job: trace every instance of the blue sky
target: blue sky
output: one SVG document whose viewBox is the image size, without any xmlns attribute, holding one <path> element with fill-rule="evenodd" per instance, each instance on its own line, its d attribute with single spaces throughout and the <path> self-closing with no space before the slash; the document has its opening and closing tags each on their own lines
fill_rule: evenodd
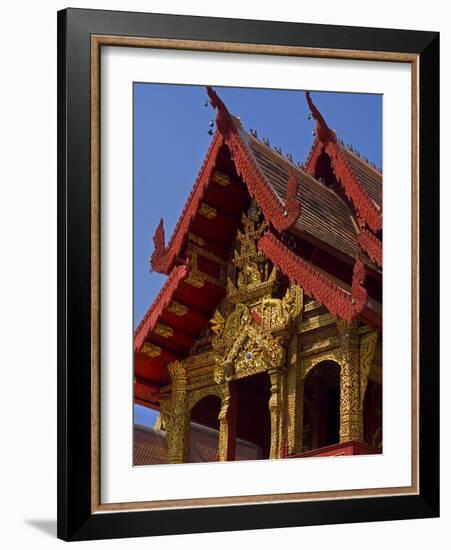
<svg viewBox="0 0 451 550">
<path fill-rule="evenodd" d="M 164 218 L 167 243 L 196 178 L 212 138 L 208 133 L 210 121 L 215 119 L 215 112 L 210 105 L 204 106 L 207 96 L 205 86 L 194 86 L 135 83 L 133 92 L 134 110 L 134 326 L 137 326 L 164 282 L 166 277 L 149 271 L 149 258 L 153 248 L 152 237 L 160 218 Z M 231 113 L 240 117 L 245 129 L 257 129 L 259 137 L 268 138 L 272 146 L 281 147 L 284 153 L 291 153 L 296 161 L 305 162 L 313 140 L 314 120 L 307 119 L 309 112 L 303 91 L 274 90 L 214 87 Z M 326 92 L 312 92 L 312 98 L 330 126 L 346 144 L 350 144 L 378 166 L 382 166 L 382 95 Z M 154 415 L 135 406 L 135 421 L 153 425 Z"/>
</svg>

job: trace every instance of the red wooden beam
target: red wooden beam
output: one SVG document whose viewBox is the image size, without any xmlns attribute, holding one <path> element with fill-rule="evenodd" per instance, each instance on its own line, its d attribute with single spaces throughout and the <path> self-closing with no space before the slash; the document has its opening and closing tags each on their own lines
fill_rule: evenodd
<svg viewBox="0 0 451 550">
<path fill-rule="evenodd" d="M 354 268 L 351 293 L 340 287 L 293 252 L 271 233 L 267 233 L 258 241 L 258 247 L 290 280 L 303 288 L 305 292 L 323 305 L 334 315 L 349 322 L 357 316 L 367 304 L 368 298 L 366 289 L 362 286 L 365 276 L 364 266 L 361 260 L 357 256 Z"/>
</svg>

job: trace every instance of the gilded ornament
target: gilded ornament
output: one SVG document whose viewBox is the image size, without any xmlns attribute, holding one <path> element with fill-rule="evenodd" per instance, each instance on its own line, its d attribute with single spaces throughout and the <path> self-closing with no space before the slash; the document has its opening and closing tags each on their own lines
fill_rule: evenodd
<svg viewBox="0 0 451 550">
<path fill-rule="evenodd" d="M 248 308 L 239 303 L 226 320 L 222 333 L 213 342 L 213 346 L 218 352 L 218 365 L 215 371 L 215 382 L 220 383 L 247 376 L 273 368 L 278 368 L 283 366 L 285 355 L 284 349 L 279 338 L 274 337 L 253 323 Z"/>
<path fill-rule="evenodd" d="M 281 374 L 279 370 L 275 369 L 269 371 L 271 385 L 270 390 L 270 398 L 268 403 L 270 414 L 270 428 L 271 432 L 270 441 L 270 451 L 269 458 L 274 459 L 279 458 L 279 424 L 281 412 L 280 386 Z"/>
<path fill-rule="evenodd" d="M 153 331 L 154 333 L 159 335 L 163 337 L 164 338 L 168 338 L 172 337 L 174 332 L 172 327 L 169 326 L 163 323 L 157 323 Z"/>
<path fill-rule="evenodd" d="M 304 383 L 301 377 L 302 372 L 300 363 L 298 359 L 298 336 L 294 335 L 291 340 L 289 346 L 289 354 L 288 361 L 286 409 L 287 411 L 287 444 L 289 453 L 298 453 L 302 452 L 303 419 L 304 397 Z"/>
<path fill-rule="evenodd" d="M 360 405 L 362 409 L 368 381 L 369 374 L 373 365 L 373 360 L 377 342 L 378 340 L 378 331 L 372 331 L 361 336 L 360 339 Z"/>
<path fill-rule="evenodd" d="M 316 341 L 311 344 L 303 346 L 302 351 L 300 355 L 304 358 L 320 353 L 326 352 L 333 349 L 340 347 L 340 341 L 338 337 L 330 337 L 323 340 Z"/>
<path fill-rule="evenodd" d="M 305 311 L 308 312 L 319 308 L 322 307 L 321 303 L 315 300 L 312 300 L 306 304 L 304 308 Z"/>
<path fill-rule="evenodd" d="M 223 259 L 212 252 L 211 251 L 204 248 L 200 247 L 193 243 L 189 243 L 190 252 L 193 253 L 193 252 L 197 254 L 196 259 L 196 263 L 197 261 L 197 256 L 201 256 L 211 260 L 223 266 L 227 263 L 223 260 Z"/>
<path fill-rule="evenodd" d="M 300 333 L 306 332 L 324 327 L 333 324 L 337 322 L 337 317 L 329 313 L 325 313 L 323 314 L 314 316 L 307 319 L 303 321 L 300 325 Z"/>
<path fill-rule="evenodd" d="M 303 294 L 301 289 L 296 285 L 290 285 L 287 289 L 283 299 L 274 298 L 267 296 L 263 297 L 260 308 L 262 313 L 263 323 L 263 327 L 270 332 L 287 328 L 294 319 L 300 314 L 302 310 Z"/>
<path fill-rule="evenodd" d="M 220 269 L 222 278 L 218 279 L 218 278 L 199 270 L 198 265 L 198 256 L 200 255 L 208 257 L 209 254 L 196 246 L 190 245 L 188 252 L 190 270 L 188 276 L 185 280 L 185 282 L 197 288 L 202 288 L 206 281 L 217 286 L 223 287 L 224 283 L 222 279 L 224 274 L 224 270 L 222 264 Z"/>
<path fill-rule="evenodd" d="M 160 347 L 155 345 L 148 342 L 146 342 L 141 349 L 141 353 L 142 353 L 152 358 L 154 358 L 160 356 L 162 351 Z"/>
<path fill-rule="evenodd" d="M 214 219 L 217 215 L 217 210 L 209 205 L 205 203 L 201 203 L 200 207 L 199 208 L 199 214 L 206 218 L 210 220 Z"/>
<path fill-rule="evenodd" d="M 168 311 L 175 314 L 176 315 L 181 317 L 185 316 L 188 312 L 188 307 L 174 300 L 173 300 L 168 308 Z"/>
<path fill-rule="evenodd" d="M 223 389 L 218 384 L 214 384 L 206 387 L 195 389 L 189 392 L 188 403 L 188 409 L 191 410 L 199 401 L 205 397 L 210 396 L 218 396 L 222 401 L 223 393 Z"/>
<path fill-rule="evenodd" d="M 342 359 L 341 368 L 340 391 L 340 442 L 355 441 L 363 441 L 363 412 L 361 407 L 360 392 L 360 356 L 358 326 L 358 322 L 354 321 L 348 323 L 339 319 L 337 326 L 340 335 L 341 343 L 341 353 Z"/>
<path fill-rule="evenodd" d="M 311 370 L 320 363 L 327 361 L 331 361 L 336 363 L 341 366 L 342 356 L 341 349 L 337 347 L 337 349 L 325 351 L 305 358 L 302 358 L 301 363 L 301 375 L 302 379 L 305 379 Z"/>
<path fill-rule="evenodd" d="M 179 360 L 168 364 L 168 371 L 172 380 L 170 414 L 170 419 L 167 432 L 168 460 L 169 463 L 182 463 L 187 461 L 189 450 L 189 428 L 190 418 L 188 406 L 187 389 L 187 380 L 185 367 Z"/>
<path fill-rule="evenodd" d="M 205 281 L 204 275 L 197 271 L 191 270 L 188 277 L 186 278 L 184 282 L 196 288 L 203 288 Z"/>
<path fill-rule="evenodd" d="M 211 329 L 215 337 L 220 337 L 224 328 L 225 322 L 224 318 L 218 310 L 216 310 L 213 316 L 210 321 Z"/>
<path fill-rule="evenodd" d="M 230 178 L 226 175 L 218 171 L 215 171 L 212 180 L 222 186 L 228 186 L 230 183 Z"/>
<path fill-rule="evenodd" d="M 196 244 L 201 247 L 205 246 L 205 241 L 203 238 L 196 235 L 190 232 L 188 234 L 188 239 Z"/>
</svg>

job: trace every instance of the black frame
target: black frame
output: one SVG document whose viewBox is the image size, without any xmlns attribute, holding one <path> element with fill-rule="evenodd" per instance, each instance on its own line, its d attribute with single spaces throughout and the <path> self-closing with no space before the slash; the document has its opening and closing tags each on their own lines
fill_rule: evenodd
<svg viewBox="0 0 451 550">
<path fill-rule="evenodd" d="M 67 540 L 78 540 L 219 531 L 434 517 L 439 515 L 439 119 L 439 33 L 431 32 L 336 26 L 76 9 L 69 9 L 58 12 L 58 537 Z M 217 41 L 418 54 L 420 63 L 419 94 L 419 229 L 420 270 L 419 285 L 420 307 L 420 373 L 419 450 L 420 495 L 414 496 L 396 496 L 304 502 L 221 506 L 197 508 L 115 512 L 91 514 L 91 333 L 90 318 L 91 296 L 90 263 L 91 248 L 90 207 L 90 40 L 91 34 Z"/>
</svg>

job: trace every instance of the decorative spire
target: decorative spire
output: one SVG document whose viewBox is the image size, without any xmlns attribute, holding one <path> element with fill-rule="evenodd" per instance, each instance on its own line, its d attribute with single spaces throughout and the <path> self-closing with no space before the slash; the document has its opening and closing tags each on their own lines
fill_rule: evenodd
<svg viewBox="0 0 451 550">
<path fill-rule="evenodd" d="M 352 300 L 352 304 L 355 311 L 361 311 L 366 304 L 368 300 L 368 295 L 367 291 L 363 286 L 365 281 L 366 275 L 365 267 L 359 255 L 357 253 L 356 257 L 353 272 L 351 292 Z"/>
<path fill-rule="evenodd" d="M 153 237 L 154 246 L 154 250 L 151 257 L 150 261 L 151 267 L 151 271 L 157 271 L 157 265 L 164 257 L 166 253 L 165 242 L 164 220 L 161 218 Z"/>
<path fill-rule="evenodd" d="M 225 137 L 231 132 L 235 130 L 235 127 L 233 119 L 225 105 L 213 88 L 207 85 L 207 92 L 210 99 L 211 105 L 217 110 L 216 123 L 217 128 L 221 134 Z"/>
<path fill-rule="evenodd" d="M 298 186 L 298 182 L 293 171 L 290 168 L 288 179 L 286 191 L 285 202 L 284 219 L 278 230 L 285 230 L 292 226 L 297 220 L 300 214 L 301 210 L 300 202 L 297 198 Z"/>
<path fill-rule="evenodd" d="M 305 92 L 308 105 L 313 116 L 317 123 L 316 135 L 321 142 L 325 144 L 330 140 L 334 140 L 335 136 L 334 132 L 330 130 L 322 115 L 316 107 L 311 99 L 310 92 L 307 91 Z"/>
</svg>

